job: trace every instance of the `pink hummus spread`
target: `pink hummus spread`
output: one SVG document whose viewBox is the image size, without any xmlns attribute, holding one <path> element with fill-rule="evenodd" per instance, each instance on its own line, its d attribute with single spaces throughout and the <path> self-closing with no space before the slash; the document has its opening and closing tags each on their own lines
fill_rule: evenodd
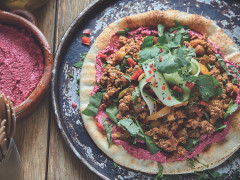
<svg viewBox="0 0 240 180">
<path fill-rule="evenodd" d="M 0 24 L 0 91 L 3 92 L 7 96 L 9 96 L 14 105 L 14 106 L 18 105 L 26 99 L 36 87 L 40 80 L 42 76 L 44 67 L 43 54 L 39 46 L 34 39 L 31 34 L 22 29 L 20 29 L 10 26 Z"/>
<path fill-rule="evenodd" d="M 145 143 L 137 140 L 137 144 L 133 146 L 129 142 L 117 139 L 112 136 L 112 140 L 116 143 L 122 145 L 124 149 L 134 157 L 138 159 L 143 159 L 152 160 L 163 163 L 166 162 L 181 161 L 186 159 L 182 157 L 176 157 L 172 159 L 168 159 L 166 154 L 160 151 L 155 154 L 151 154 L 147 149 Z M 218 132 L 211 135 L 209 134 L 202 134 L 198 143 L 194 148 L 192 152 L 186 152 L 185 157 L 190 159 L 196 156 L 203 151 L 206 146 L 212 143 L 219 142 L 225 138 L 228 133 L 231 116 L 226 119 L 224 123 L 227 127 L 223 130 Z M 147 27 L 141 27 L 136 30 L 129 32 L 129 39 L 134 34 L 136 39 L 140 39 L 140 37 L 145 36 L 157 36 L 157 30 Z M 118 42 L 116 36 L 118 36 L 117 34 L 113 34 L 112 39 L 108 46 L 103 50 L 98 53 L 110 55 L 118 50 Z M 95 64 L 97 70 L 96 77 L 96 81 L 100 83 L 100 78 L 103 73 L 103 64 L 100 57 L 97 55 Z M 104 109 L 100 106 L 96 115 L 95 118 L 102 125 L 102 119 L 105 118 L 112 122 L 108 118 Z M 229 62 L 225 60 L 221 52 L 217 46 L 210 42 L 214 48 L 215 54 L 220 54 L 226 63 L 227 67 L 229 65 L 237 66 L 235 63 Z M 195 35 L 202 36 L 202 34 L 193 31 L 189 31 L 190 36 Z M 91 93 L 91 96 L 99 90 L 99 86 L 96 86 Z M 236 102 L 240 103 L 240 97 L 239 92 L 237 97 Z M 112 133 L 116 132 L 118 128 L 115 124 Z M 239 80 L 236 76 L 235 78 Z"/>
</svg>

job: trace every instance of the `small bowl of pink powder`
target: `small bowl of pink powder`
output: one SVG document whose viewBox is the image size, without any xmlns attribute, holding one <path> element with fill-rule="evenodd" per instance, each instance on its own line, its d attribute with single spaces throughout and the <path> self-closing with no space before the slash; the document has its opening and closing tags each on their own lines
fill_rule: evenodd
<svg viewBox="0 0 240 180">
<path fill-rule="evenodd" d="M 30 113 L 38 105 L 46 91 L 51 78 L 53 63 L 53 58 L 50 46 L 45 37 L 37 27 L 26 19 L 14 14 L 3 11 L 0 11 L 0 91 L 10 98 L 14 105 L 16 113 L 17 119 L 21 119 Z"/>
</svg>

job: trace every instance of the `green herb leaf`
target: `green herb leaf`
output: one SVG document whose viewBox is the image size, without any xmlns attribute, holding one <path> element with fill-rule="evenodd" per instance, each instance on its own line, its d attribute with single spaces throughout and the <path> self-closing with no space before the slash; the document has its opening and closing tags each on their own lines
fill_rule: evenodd
<svg viewBox="0 0 240 180">
<path fill-rule="evenodd" d="M 125 75 L 120 75 L 125 78 L 130 82 L 131 82 L 131 78 L 130 77 Z"/>
<path fill-rule="evenodd" d="M 135 89 L 132 93 L 132 101 L 136 101 L 139 96 L 140 98 L 140 89 L 137 87 L 135 87 Z"/>
<path fill-rule="evenodd" d="M 70 73 L 69 76 L 69 78 L 73 78 L 74 77 L 73 74 Z"/>
<path fill-rule="evenodd" d="M 173 32 L 174 30 L 187 29 L 188 29 L 188 26 L 183 25 L 179 22 L 181 21 L 176 20 L 174 21 L 176 25 L 176 26 L 169 29 L 170 32 Z"/>
<path fill-rule="evenodd" d="M 125 28 L 123 28 L 125 29 L 117 32 L 119 35 L 126 36 L 130 30 L 131 29 Z"/>
<path fill-rule="evenodd" d="M 145 36 L 143 43 L 141 45 L 141 49 L 145 49 L 144 48 L 153 46 L 153 37 L 155 36 L 147 36 L 146 38 Z"/>
<path fill-rule="evenodd" d="M 113 161 L 114 168 L 117 168 L 118 166 L 118 164 L 114 162 Z"/>
<path fill-rule="evenodd" d="M 73 65 L 75 68 L 81 69 L 83 65 L 83 60 L 82 60 L 78 62 Z"/>
<path fill-rule="evenodd" d="M 142 63 L 148 60 L 149 59 L 155 58 L 159 53 L 159 48 L 155 46 L 151 46 L 153 47 L 146 47 L 143 51 L 142 49 L 139 53 L 140 58 L 139 62 Z"/>
<path fill-rule="evenodd" d="M 121 65 L 120 68 L 121 71 L 125 72 L 125 70 L 129 67 L 127 63 L 127 59 L 132 56 L 128 55 L 126 55 L 123 60 Z"/>
<path fill-rule="evenodd" d="M 120 126 L 124 127 L 130 134 L 132 136 L 136 137 L 136 135 L 144 136 L 141 131 L 141 129 L 137 124 L 136 125 L 132 119 L 123 119 L 119 121 L 118 124 Z"/>
<path fill-rule="evenodd" d="M 209 101 L 210 98 L 216 95 L 218 95 L 222 94 L 222 89 L 219 87 L 217 87 L 221 85 L 219 83 L 213 76 L 204 74 L 204 75 L 199 76 L 196 83 L 198 89 L 200 93 L 201 97 L 204 101 Z"/>
<path fill-rule="evenodd" d="M 186 161 L 192 166 L 195 167 L 194 162 L 186 157 L 185 156 Z"/>
<path fill-rule="evenodd" d="M 216 121 L 214 125 L 215 127 L 215 131 L 218 131 L 226 128 L 226 125 L 221 123 L 222 122 Z"/>
<path fill-rule="evenodd" d="M 164 28 L 165 28 L 163 24 L 158 24 L 158 33 L 159 37 L 160 37 L 164 35 Z"/>
<path fill-rule="evenodd" d="M 92 96 L 90 98 L 90 105 L 89 103 L 87 107 L 82 113 L 88 116 L 95 116 L 97 112 L 100 105 L 101 101 L 103 97 L 103 93 L 101 92 L 97 92 L 99 93 L 96 93 Z"/>
<path fill-rule="evenodd" d="M 109 118 L 115 123 L 117 124 L 118 122 L 118 118 L 117 120 L 116 116 L 118 112 L 117 103 L 113 103 L 108 107 L 106 109 L 106 113 Z"/>
<path fill-rule="evenodd" d="M 231 100 L 229 104 L 229 106 L 225 114 L 224 119 L 225 119 L 230 115 L 234 113 L 236 110 L 237 112 L 238 107 L 239 107 L 238 103 L 235 103 Z"/>
<path fill-rule="evenodd" d="M 210 122 L 210 117 L 208 113 L 203 109 L 202 110 L 202 111 L 204 115 L 208 122 L 209 120 Z"/>
<path fill-rule="evenodd" d="M 151 137 L 145 135 L 145 141 L 148 149 L 151 154 L 154 154 L 158 152 L 159 151 L 161 150 L 156 146 L 156 145 Z"/>
<path fill-rule="evenodd" d="M 207 180 L 212 178 L 205 172 L 194 172 L 194 175 L 195 173 L 198 177 L 198 180 Z"/>
<path fill-rule="evenodd" d="M 105 117 L 104 119 L 103 117 L 102 122 L 103 120 L 103 125 L 107 134 L 107 139 L 109 147 L 111 143 L 111 135 L 113 127 L 113 124 L 108 124 Z"/>
<path fill-rule="evenodd" d="M 158 171 L 158 173 L 156 177 L 155 178 L 156 180 L 164 178 L 163 177 L 163 166 L 161 166 Z"/>
<path fill-rule="evenodd" d="M 190 152 L 192 152 L 193 149 L 196 144 L 198 143 L 199 139 L 200 138 L 189 138 L 185 144 L 184 145 L 185 148 Z"/>
</svg>

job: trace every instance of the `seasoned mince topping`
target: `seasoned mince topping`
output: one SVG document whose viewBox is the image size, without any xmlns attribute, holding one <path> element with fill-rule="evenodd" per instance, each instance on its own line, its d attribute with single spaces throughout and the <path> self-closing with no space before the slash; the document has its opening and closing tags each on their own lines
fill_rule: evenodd
<svg viewBox="0 0 240 180">
<path fill-rule="evenodd" d="M 162 162 L 177 159 L 183 160 L 187 157 L 191 158 L 200 152 L 194 154 L 194 148 L 201 145 L 202 141 L 201 137 L 212 137 L 221 132 L 227 127 L 227 117 L 238 109 L 238 104 L 234 102 L 238 94 L 238 77 L 232 72 L 240 70 L 236 64 L 227 64 L 212 42 L 209 41 L 207 36 L 192 31 L 178 22 L 176 22 L 176 28 L 165 29 L 163 25 L 158 25 L 158 31 L 142 27 L 143 32 L 141 35 L 141 28 L 131 31 L 124 36 L 114 35 L 115 42 L 116 47 L 107 47 L 100 56 L 103 64 L 103 72 L 99 83 L 102 95 L 101 106 L 106 112 L 108 119 L 114 126 L 112 136 L 114 142 L 122 144 L 126 150 L 132 151 L 129 146 L 147 150 L 151 155 L 161 151 L 161 155 L 167 159 L 157 161 Z M 114 52 L 108 50 L 115 48 Z M 98 124 L 103 122 L 98 119 Z M 133 156 L 142 159 L 138 155 Z"/>
</svg>

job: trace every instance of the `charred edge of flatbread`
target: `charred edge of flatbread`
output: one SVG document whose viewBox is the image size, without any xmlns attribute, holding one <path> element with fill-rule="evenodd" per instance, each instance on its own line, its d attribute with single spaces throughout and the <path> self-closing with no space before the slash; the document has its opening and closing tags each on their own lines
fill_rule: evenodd
<svg viewBox="0 0 240 180">
<path fill-rule="evenodd" d="M 96 76 L 95 62 L 98 51 L 106 48 L 111 38 L 112 34 L 125 28 L 135 29 L 141 26 L 156 26 L 160 23 L 162 23 L 167 27 L 171 27 L 175 25 L 174 20 L 179 20 L 184 25 L 189 26 L 192 30 L 207 34 L 209 40 L 219 47 L 226 59 L 233 62 L 239 63 L 240 59 L 240 53 L 237 47 L 233 42 L 223 31 L 223 30 L 211 21 L 199 15 L 193 14 L 189 14 L 175 10 L 170 10 L 168 11 L 152 11 L 131 16 L 125 17 L 109 25 L 98 37 L 90 49 L 83 65 L 80 81 L 80 111 L 82 112 L 87 106 L 90 100 L 90 94 L 95 85 L 95 74 Z M 108 145 L 106 134 L 96 126 L 96 121 L 93 117 L 89 117 L 82 114 L 82 118 L 85 126 L 89 134 L 97 146 L 108 156 L 119 165 L 135 170 L 152 174 L 156 174 L 161 164 L 164 168 L 163 174 L 181 174 L 213 168 L 222 163 L 240 147 L 240 123 L 240 114 L 238 111 L 231 120 L 230 129 L 228 134 L 225 139 L 218 143 L 214 143 L 210 145 L 202 152 L 201 152 L 197 158 L 203 165 L 196 162 L 195 167 L 191 167 L 186 161 L 179 161 L 164 163 L 160 163 L 150 160 L 140 160 L 133 157 L 120 145 L 112 143 L 109 148 Z"/>
</svg>

